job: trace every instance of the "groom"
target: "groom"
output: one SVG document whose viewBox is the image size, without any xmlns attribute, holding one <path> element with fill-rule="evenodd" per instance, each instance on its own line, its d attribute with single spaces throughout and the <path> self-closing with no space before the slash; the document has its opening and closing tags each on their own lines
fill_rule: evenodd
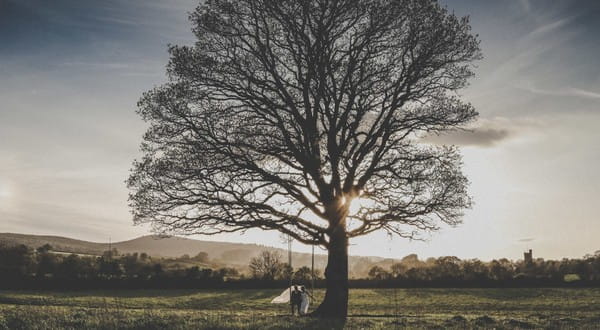
<svg viewBox="0 0 600 330">
<path fill-rule="evenodd" d="M 297 286 L 295 284 L 292 288 L 290 299 L 291 309 L 292 315 L 294 315 L 294 310 L 297 309 L 298 313 L 298 315 L 301 315 L 301 304 L 302 300 L 301 293 Z"/>
</svg>

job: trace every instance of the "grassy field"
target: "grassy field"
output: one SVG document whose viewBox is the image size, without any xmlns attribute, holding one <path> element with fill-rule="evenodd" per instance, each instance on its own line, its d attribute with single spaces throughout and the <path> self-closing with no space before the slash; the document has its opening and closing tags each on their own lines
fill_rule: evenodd
<svg viewBox="0 0 600 330">
<path fill-rule="evenodd" d="M 294 329 L 317 328 L 325 329 L 340 328 L 354 329 L 437 328 L 600 328 L 600 289 L 549 289 L 359 289 L 351 290 L 349 317 L 345 324 L 289 316 L 289 305 L 275 305 L 268 303 L 281 290 L 167 290 L 52 292 L 24 292 L 0 291 L 0 329 L 41 329 L 64 328 L 104 329 L 115 328 L 140 329 Z M 325 292 L 316 291 L 316 297 L 319 301 Z"/>
</svg>

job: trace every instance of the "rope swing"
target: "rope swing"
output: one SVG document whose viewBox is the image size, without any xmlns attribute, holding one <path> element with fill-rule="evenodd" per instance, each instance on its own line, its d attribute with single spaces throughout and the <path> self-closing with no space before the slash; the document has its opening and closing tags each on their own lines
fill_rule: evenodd
<svg viewBox="0 0 600 330">
<path fill-rule="evenodd" d="M 311 293 L 314 294 L 315 281 L 314 264 L 315 260 L 314 255 L 315 251 L 315 247 L 316 246 L 312 245 L 312 249 L 311 268 Z"/>
<path fill-rule="evenodd" d="M 289 274 L 290 278 L 289 279 L 289 284 L 290 296 L 291 298 L 291 293 L 293 281 L 293 277 L 294 271 L 293 273 L 292 258 L 292 238 L 289 234 L 287 238 L 288 248 L 288 263 L 290 271 Z"/>
<path fill-rule="evenodd" d="M 291 288 L 293 284 L 293 280 L 294 274 L 292 260 L 292 246 L 293 238 L 289 235 L 287 236 L 288 250 L 288 264 L 290 268 L 289 282 L 290 292 L 291 294 Z M 315 263 L 315 247 L 316 246 L 312 245 L 311 262 L 311 292 L 314 292 L 315 286 L 315 273 L 314 269 Z"/>
<path fill-rule="evenodd" d="M 271 300 L 271 303 L 284 303 L 289 301 L 292 308 L 291 310 L 291 314 L 294 315 L 294 310 L 295 306 L 292 300 L 292 286 L 299 284 L 294 282 L 294 277 L 295 273 L 293 266 L 293 256 L 292 245 L 293 239 L 291 235 L 282 236 L 282 240 L 287 241 L 288 255 L 288 265 L 287 269 L 289 270 L 289 283 L 288 290 L 284 290 L 283 293 Z M 313 296 L 315 285 L 315 274 L 314 270 L 315 256 L 315 252 L 314 245 L 312 245 L 311 263 L 311 267 L 310 271 L 311 273 L 310 286 L 311 288 L 309 292 L 307 292 L 308 296 L 314 299 Z M 305 288 L 308 286 L 308 283 L 302 283 L 302 287 Z M 298 311 L 300 314 L 300 307 L 298 307 Z M 307 280 L 304 277 L 303 280 Z M 287 292 L 287 297 L 285 295 Z"/>
</svg>

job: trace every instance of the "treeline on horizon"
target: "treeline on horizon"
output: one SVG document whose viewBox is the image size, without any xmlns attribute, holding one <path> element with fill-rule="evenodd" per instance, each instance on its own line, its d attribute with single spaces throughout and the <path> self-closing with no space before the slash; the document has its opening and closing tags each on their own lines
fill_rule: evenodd
<svg viewBox="0 0 600 330">
<path fill-rule="evenodd" d="M 61 253 L 52 250 L 52 246 L 46 245 L 34 249 L 24 245 L 0 246 L 0 289 L 155 289 L 234 288 L 277 288 L 289 286 L 290 277 L 295 284 L 320 287 L 324 285 L 322 270 L 316 270 L 315 274 L 306 266 L 295 269 L 283 262 L 280 253 L 266 250 L 256 257 L 249 260 L 248 268 L 243 270 L 230 267 L 219 267 L 212 263 L 204 251 L 192 257 L 185 255 L 178 258 L 153 258 L 145 253 L 119 254 L 117 250 L 106 251 L 100 256 Z M 476 259 L 464 260 L 450 256 L 420 260 L 416 254 L 409 255 L 387 267 L 376 265 L 371 267 L 367 277 L 349 280 L 351 287 L 522 287 L 549 286 L 600 286 L 600 250 L 594 254 L 578 259 L 546 260 L 539 258 L 528 262 L 502 259 L 485 262 Z"/>
</svg>

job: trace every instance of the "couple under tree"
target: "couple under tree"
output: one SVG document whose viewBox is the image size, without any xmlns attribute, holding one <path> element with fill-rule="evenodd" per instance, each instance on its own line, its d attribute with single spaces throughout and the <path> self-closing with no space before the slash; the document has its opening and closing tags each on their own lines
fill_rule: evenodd
<svg viewBox="0 0 600 330">
<path fill-rule="evenodd" d="M 278 296 L 273 299 L 270 303 L 285 303 L 289 302 L 291 306 L 291 312 L 293 316 L 297 310 L 298 315 L 304 315 L 308 314 L 309 307 L 312 296 L 308 291 L 305 286 L 301 285 L 292 285 L 291 287 L 287 288 Z"/>
<path fill-rule="evenodd" d="M 290 296 L 291 312 L 293 316 L 297 308 L 298 315 L 307 315 L 311 296 L 309 292 L 306 290 L 305 286 L 297 286 L 295 285 L 290 288 Z"/>
</svg>

